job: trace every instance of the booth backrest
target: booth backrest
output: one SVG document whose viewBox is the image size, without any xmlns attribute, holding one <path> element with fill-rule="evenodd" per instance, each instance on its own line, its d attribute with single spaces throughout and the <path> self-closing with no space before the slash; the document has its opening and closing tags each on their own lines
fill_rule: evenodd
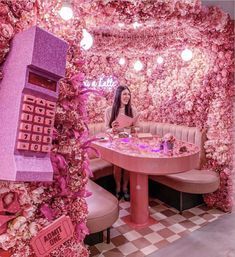
<svg viewBox="0 0 235 257">
<path fill-rule="evenodd" d="M 205 139 L 205 133 L 201 131 L 200 130 L 199 128 L 195 127 L 189 127 L 181 125 L 170 124 L 168 123 L 146 122 L 140 122 L 137 127 L 140 127 L 140 132 L 146 133 L 150 133 L 154 135 L 157 135 L 161 137 L 165 135 L 166 133 L 170 133 L 176 137 L 177 139 L 195 144 L 199 147 L 201 151 L 200 154 L 200 166 L 201 166 L 205 159 L 204 145 Z M 90 134 L 90 136 L 93 136 L 99 133 L 105 132 L 105 128 L 104 123 L 98 123 L 94 124 L 90 124 L 88 125 Z M 199 168 L 201 167 L 196 167 Z"/>
<path fill-rule="evenodd" d="M 95 135 L 99 133 L 105 132 L 106 128 L 105 130 L 105 124 L 103 123 L 90 123 L 89 125 L 88 123 L 89 133 L 90 137 Z"/>
</svg>

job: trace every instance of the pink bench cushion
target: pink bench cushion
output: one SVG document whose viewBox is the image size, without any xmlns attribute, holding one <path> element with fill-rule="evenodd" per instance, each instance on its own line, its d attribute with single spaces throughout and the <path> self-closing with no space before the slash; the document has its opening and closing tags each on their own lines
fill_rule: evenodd
<svg viewBox="0 0 235 257">
<path fill-rule="evenodd" d="M 150 179 L 165 185 L 174 189 L 181 192 L 191 193 L 198 194 L 210 193 L 216 191 L 219 187 L 220 182 L 219 177 L 214 171 L 206 170 L 198 170 L 194 169 L 192 170 L 180 173 L 162 176 L 150 176 Z"/>
<path fill-rule="evenodd" d="M 93 180 L 96 180 L 100 178 L 105 176 L 112 175 L 113 173 L 113 165 L 110 163 L 100 158 L 90 159 L 90 164 L 89 166 L 90 168 L 93 173 Z"/>
<path fill-rule="evenodd" d="M 114 222 L 118 219 L 119 213 L 119 204 L 117 198 L 94 182 L 90 180 L 89 179 L 87 186 L 88 191 L 92 192 L 92 195 L 86 199 L 88 205 L 88 209 L 87 226 L 90 232 L 90 233 L 94 233 L 99 232 L 105 230 L 113 225 Z"/>
</svg>

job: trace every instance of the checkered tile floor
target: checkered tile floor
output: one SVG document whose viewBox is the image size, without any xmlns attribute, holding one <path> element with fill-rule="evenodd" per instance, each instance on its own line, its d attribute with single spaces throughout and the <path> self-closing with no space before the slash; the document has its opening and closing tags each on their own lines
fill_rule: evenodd
<svg viewBox="0 0 235 257">
<path fill-rule="evenodd" d="M 178 210 L 170 207 L 156 199 L 150 201 L 150 214 L 152 218 L 156 219 L 156 223 L 145 228 L 135 230 L 129 227 L 122 219 L 124 216 L 129 215 L 130 207 L 130 203 L 122 201 L 120 203 L 120 211 L 119 218 L 111 230 L 111 244 L 100 243 L 90 247 L 90 256 L 101 257 L 120 257 L 124 256 L 131 257 L 139 257 L 146 256 L 152 253 L 176 240 L 213 221 L 225 213 L 216 209 L 211 209 L 203 205 L 186 210 L 180 215 Z M 105 238 L 105 232 L 104 234 L 104 240 Z"/>
</svg>

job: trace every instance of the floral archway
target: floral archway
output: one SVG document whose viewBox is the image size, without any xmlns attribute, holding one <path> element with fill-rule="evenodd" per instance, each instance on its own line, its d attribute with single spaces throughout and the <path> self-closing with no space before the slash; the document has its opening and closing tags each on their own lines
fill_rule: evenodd
<svg viewBox="0 0 235 257">
<path fill-rule="evenodd" d="M 94 47 L 85 53 L 86 62 L 84 66 L 87 80 L 98 81 L 100 77 L 114 78 L 120 84 L 125 84 L 129 86 L 132 92 L 132 101 L 141 114 L 143 120 L 181 124 L 198 127 L 206 132 L 207 139 L 205 144 L 206 160 L 205 168 L 213 169 L 220 174 L 221 182 L 220 189 L 214 193 L 205 196 L 205 200 L 208 205 L 218 207 L 226 211 L 231 210 L 232 206 L 232 139 L 231 131 L 233 118 L 232 111 L 232 99 L 234 91 L 234 23 L 225 12 L 216 7 L 203 7 L 200 1 L 152 1 L 135 3 L 128 1 L 123 4 L 119 4 L 115 1 L 109 1 L 106 5 L 99 3 L 87 4 L 88 13 L 94 17 L 90 22 L 90 31 L 94 36 Z M 114 87 L 101 91 L 99 83 L 89 83 L 89 87 L 99 89 L 104 96 L 91 95 L 88 104 L 88 112 L 91 122 L 103 122 L 104 108 L 111 103 Z M 190 61 L 182 61 L 181 54 L 184 49 L 191 49 L 193 57 Z M 144 68 L 138 72 L 132 68 L 137 60 L 142 62 Z M 92 24 L 102 23 L 102 26 L 98 27 Z M 120 62 L 121 58 L 125 60 L 124 64 Z M 159 57 L 163 59 L 158 63 Z M 98 15 L 101 9 L 102 14 Z"/>
</svg>

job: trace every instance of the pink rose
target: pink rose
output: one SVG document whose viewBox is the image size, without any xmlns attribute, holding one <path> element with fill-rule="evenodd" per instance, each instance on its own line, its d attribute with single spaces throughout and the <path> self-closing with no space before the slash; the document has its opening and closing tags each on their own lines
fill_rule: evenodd
<svg viewBox="0 0 235 257">
<path fill-rule="evenodd" d="M 5 16 L 9 13 L 9 9 L 7 5 L 5 4 L 0 3 L 0 15 L 1 17 Z"/>
<path fill-rule="evenodd" d="M 13 27 L 9 24 L 0 24 L 0 36 L 1 34 L 4 38 L 9 39 L 11 39 L 13 36 L 14 32 Z"/>
<path fill-rule="evenodd" d="M 225 77 L 223 78 L 227 77 L 227 70 L 225 69 L 223 69 L 221 73 L 222 77 Z"/>
<path fill-rule="evenodd" d="M 223 85 L 226 85 L 227 83 L 227 78 L 222 78 L 221 82 L 222 82 Z"/>
<path fill-rule="evenodd" d="M 222 59 L 224 58 L 224 52 L 220 51 L 218 54 L 218 57 Z"/>
</svg>

